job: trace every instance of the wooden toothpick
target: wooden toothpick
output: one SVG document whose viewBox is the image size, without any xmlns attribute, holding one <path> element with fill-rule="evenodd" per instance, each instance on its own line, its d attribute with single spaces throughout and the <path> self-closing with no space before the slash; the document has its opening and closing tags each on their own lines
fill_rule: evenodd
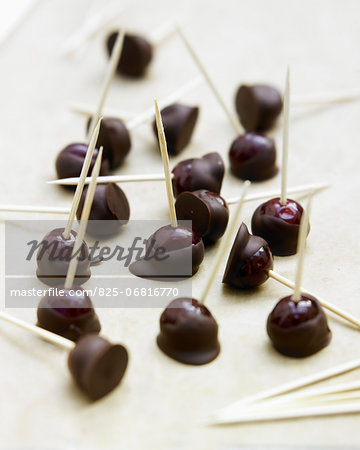
<svg viewBox="0 0 360 450">
<path fill-rule="evenodd" d="M 208 72 L 200 60 L 193 47 L 178 24 L 177 23 L 176 29 L 181 39 L 197 66 L 200 71 L 203 75 L 216 98 L 218 102 L 221 106 L 231 123 L 233 127 L 237 134 L 242 134 L 243 130 L 241 125 L 239 121 L 236 117 L 231 111 L 226 104 L 221 95 L 218 89 L 215 85 Z"/>
<path fill-rule="evenodd" d="M 305 253 L 306 241 L 308 230 L 308 225 L 309 221 L 311 204 L 312 196 L 309 196 L 306 209 L 303 212 L 300 225 L 297 248 L 298 255 L 297 272 L 296 271 L 295 285 L 293 299 L 296 302 L 300 301 L 301 297 L 301 285 L 303 273 Z"/>
<path fill-rule="evenodd" d="M 100 171 L 103 148 L 101 147 L 94 166 L 92 173 L 92 179 L 87 192 L 81 216 L 79 230 L 77 234 L 72 253 L 71 260 L 69 265 L 65 282 L 64 287 L 65 289 L 69 289 L 72 287 L 78 263 L 78 257 L 77 255 L 81 248 L 82 244 L 84 238 L 91 209 L 96 187 L 97 181 L 98 176 Z"/>
<path fill-rule="evenodd" d="M 221 262 L 225 254 L 230 242 L 234 237 L 235 232 L 237 227 L 238 221 L 242 208 L 247 191 L 251 183 L 247 180 L 245 181 L 242 193 L 241 198 L 237 206 L 229 225 L 225 235 L 221 240 L 220 244 L 215 256 L 215 260 L 210 273 L 209 277 L 199 301 L 204 304 L 209 291 L 214 281 Z"/>
<path fill-rule="evenodd" d="M 114 183 L 137 182 L 160 181 L 165 181 L 165 175 L 162 173 L 154 174 L 138 174 L 124 175 L 102 176 L 98 177 L 98 183 Z M 77 185 L 79 181 L 79 177 L 70 177 L 72 178 L 67 178 L 48 181 L 47 184 L 62 185 Z M 85 177 L 85 184 L 89 184 L 91 180 L 91 177 Z M 1 211 L 1 204 L 0 209 Z"/>
<path fill-rule="evenodd" d="M 159 143 L 162 159 L 165 177 L 167 194 L 170 214 L 171 226 L 173 227 L 177 227 L 177 221 L 173 191 L 170 168 L 169 163 L 166 140 L 163 125 L 161 116 L 157 100 L 155 98 L 155 103 L 156 123 L 158 134 Z"/>
<path fill-rule="evenodd" d="M 112 80 L 114 76 L 122 51 L 125 33 L 123 28 L 118 34 L 117 38 L 114 45 L 110 60 L 108 65 L 107 70 L 100 97 L 96 110 L 95 114 L 92 119 L 90 124 L 89 129 L 88 135 L 91 136 L 96 125 L 99 119 L 102 114 L 102 109 L 106 99 L 110 86 Z"/>
<path fill-rule="evenodd" d="M 280 201 L 281 205 L 286 205 L 287 199 L 287 181 L 288 159 L 288 143 L 289 121 L 289 111 L 290 89 L 290 71 L 288 66 L 287 70 L 285 87 L 284 96 L 284 118 L 283 131 L 282 154 L 281 181 L 281 192 Z"/>
<path fill-rule="evenodd" d="M 73 200 L 68 219 L 63 235 L 64 239 L 69 239 L 70 234 L 76 214 L 85 183 L 86 177 L 88 173 L 92 159 L 94 151 L 98 137 L 101 123 L 101 118 L 100 118 L 95 128 L 90 140 L 86 155 L 78 181 Z"/>
<path fill-rule="evenodd" d="M 4 312 L 0 311 L 0 319 L 2 319 L 21 328 L 31 332 L 34 334 L 39 336 L 50 342 L 60 346 L 66 349 L 71 350 L 74 348 L 75 344 L 74 342 L 59 335 L 34 325 L 12 316 Z"/>
</svg>

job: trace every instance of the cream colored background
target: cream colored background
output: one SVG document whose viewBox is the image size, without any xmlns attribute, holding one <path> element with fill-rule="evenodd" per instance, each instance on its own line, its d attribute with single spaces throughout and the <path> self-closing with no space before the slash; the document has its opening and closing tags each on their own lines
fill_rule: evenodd
<svg viewBox="0 0 360 450">
<path fill-rule="evenodd" d="M 0 325 L 0 448 L 75 449 L 109 448 L 138 449 L 233 449 L 265 445 L 275 448 L 294 446 L 359 446 L 359 415 L 228 427 L 206 427 L 199 424 L 206 413 L 251 393 L 359 357 L 359 332 L 329 316 L 333 337 L 330 347 L 307 359 L 293 360 L 277 354 L 270 346 L 265 329 L 266 318 L 277 300 L 289 291 L 271 280 L 255 292 L 244 293 L 228 290 L 220 284 L 222 268 L 206 302 L 219 323 L 222 352 L 212 364 L 201 367 L 188 367 L 175 362 L 161 353 L 155 344 L 161 310 L 99 310 L 104 336 L 126 343 L 131 357 L 129 368 L 120 388 L 101 401 L 90 405 L 73 385 L 67 372 L 65 352 L 7 324 Z M 267 82 L 282 87 L 287 63 L 291 66 L 293 94 L 358 88 L 360 75 L 359 28 L 360 3 L 355 0 L 328 0 L 293 2 L 282 0 L 225 0 L 213 3 L 205 0 L 180 1 L 142 0 L 129 2 L 117 23 L 142 32 L 149 32 L 171 17 L 182 18 L 187 33 L 221 90 L 228 104 L 232 106 L 235 89 L 240 82 Z M 72 101 L 96 102 L 107 63 L 103 47 L 104 32 L 88 45 L 80 58 L 72 62 L 59 57 L 59 48 L 81 23 L 90 3 L 84 0 L 43 0 L 14 35 L 0 49 L 0 141 L 2 160 L 0 167 L 0 203 L 56 205 L 70 205 L 71 195 L 59 188 L 46 186 L 44 181 L 54 178 L 54 160 L 59 150 L 68 143 L 84 139 L 84 119 L 69 112 L 68 103 Z M 356 102 L 327 108 L 291 108 L 289 186 L 327 180 L 333 187 L 315 198 L 308 244 L 304 285 L 328 300 L 359 316 L 359 226 L 360 104 Z M 157 48 L 156 57 L 145 80 L 132 81 L 116 78 L 106 105 L 138 112 L 152 105 L 154 96 L 162 97 L 197 75 L 197 69 L 175 35 Z M 201 118 L 191 145 L 178 157 L 171 160 L 171 166 L 181 159 L 218 150 L 227 162 L 227 151 L 235 134 L 207 87 L 203 86 L 185 98 L 188 103 L 201 105 Z M 160 183 L 123 186 L 131 204 L 132 219 L 167 219 L 167 206 L 164 186 Z M 161 166 L 158 150 L 148 125 L 132 132 L 133 144 L 131 153 L 118 173 L 158 172 Z M 212 248 L 193 281 L 194 297 L 200 293 L 214 255 Z M 276 271 L 294 279 L 297 258 L 275 259 Z M 224 197 L 238 195 L 242 183 L 227 172 L 222 191 Z M 279 187 L 278 177 L 265 183 L 252 186 L 252 192 Z M 14 310 L 15 315 L 34 322 L 35 310 Z M 256 204 L 247 204 L 242 218 L 248 225 Z M 1 219 L 22 218 L 26 215 L 1 213 Z M 280 147 L 281 127 L 271 132 Z"/>
</svg>

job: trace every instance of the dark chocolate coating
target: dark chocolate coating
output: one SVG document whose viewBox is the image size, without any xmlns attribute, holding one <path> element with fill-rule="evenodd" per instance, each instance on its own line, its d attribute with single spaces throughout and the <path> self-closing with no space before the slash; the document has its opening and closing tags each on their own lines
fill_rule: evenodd
<svg viewBox="0 0 360 450">
<path fill-rule="evenodd" d="M 260 237 L 251 235 L 248 231 L 246 224 L 242 223 L 236 236 L 228 259 L 222 282 L 240 289 L 247 289 L 254 288 L 262 284 L 269 278 L 268 271 L 273 269 L 273 259 L 271 251 L 266 241 Z"/>
<path fill-rule="evenodd" d="M 236 110 L 242 124 L 246 131 L 265 131 L 271 128 L 274 124 L 282 109 L 283 104 L 280 92 L 276 89 L 267 85 L 254 85 L 250 86 L 246 85 L 241 85 L 236 93 L 235 104 Z"/>
<path fill-rule="evenodd" d="M 276 350 L 285 355 L 295 357 L 304 357 L 312 355 L 328 345 L 330 342 L 332 335 L 328 325 L 326 316 L 322 308 L 317 299 L 307 294 L 302 294 L 299 302 L 294 302 L 292 296 L 285 297 L 278 302 L 268 318 L 267 325 L 267 332 Z"/>
<path fill-rule="evenodd" d="M 192 107 L 185 105 L 175 103 L 168 106 L 161 110 L 161 115 L 167 144 L 168 154 L 175 155 L 179 153 L 189 144 L 198 118 L 199 111 L 199 107 Z M 153 128 L 156 138 L 158 135 L 156 121 L 154 120 L 153 124 Z"/>
<path fill-rule="evenodd" d="M 65 147 L 58 155 L 55 163 L 57 175 L 59 179 L 71 177 L 79 177 L 81 172 L 82 168 L 86 155 L 88 147 L 86 144 L 80 143 L 74 143 Z M 103 157 L 100 171 L 100 175 L 107 175 L 110 167 L 109 162 L 106 157 Z M 90 174 L 95 163 L 98 152 L 95 148 L 94 151 L 89 170 Z"/>
<path fill-rule="evenodd" d="M 153 55 L 153 48 L 150 42 L 142 36 L 126 33 L 125 36 L 121 55 L 117 69 L 117 73 L 131 77 L 139 78 L 145 74 L 146 70 L 152 59 Z M 118 32 L 113 32 L 107 37 L 106 44 L 109 57 L 110 57 L 118 35 Z"/>
<path fill-rule="evenodd" d="M 253 215 L 251 224 L 253 234 L 260 236 L 267 241 L 273 254 L 277 256 L 287 256 L 295 254 L 297 251 L 298 236 L 303 209 L 301 205 L 294 200 L 288 199 L 286 205 L 281 206 L 279 197 L 268 201 L 260 205 L 255 211 Z"/>
<path fill-rule="evenodd" d="M 98 400 L 113 390 L 121 381 L 125 373 L 128 363 L 128 353 L 125 347 L 119 344 L 113 344 L 98 335 L 92 334 L 88 334 L 80 339 L 73 350 L 69 353 L 68 362 L 69 369 L 76 383 L 85 394 L 93 400 Z"/>
<path fill-rule="evenodd" d="M 262 181 L 275 176 L 278 170 L 276 164 L 276 150 L 274 140 L 263 135 L 257 132 L 248 132 L 234 140 L 229 151 L 229 156 L 231 171 L 235 176 L 243 180 L 258 181 Z"/>
<path fill-rule="evenodd" d="M 74 286 L 69 290 L 64 288 L 64 286 L 57 286 L 57 292 L 51 292 L 41 299 L 37 311 L 38 326 L 71 340 L 76 341 L 82 336 L 88 333 L 100 333 L 101 326 L 90 299 L 84 290 L 78 286 Z"/>
<path fill-rule="evenodd" d="M 98 184 L 96 187 L 94 198 L 88 222 L 87 231 L 90 235 L 101 236 L 111 235 L 116 233 L 128 222 L 130 215 L 130 207 L 125 193 L 114 183 L 108 183 L 106 184 Z M 77 212 L 77 218 L 80 220 L 85 200 L 88 187 L 86 186 L 83 191 Z"/>
<path fill-rule="evenodd" d="M 142 278 L 146 278 L 164 281 L 175 281 L 190 277 L 196 273 L 204 257 L 204 245 L 200 236 L 192 229 L 186 226 L 178 224 L 177 228 L 170 225 L 162 227 L 152 234 L 147 241 L 146 248 L 147 253 L 151 258 L 143 258 L 131 264 L 129 268 L 131 273 Z M 159 257 L 153 257 L 158 249 L 164 250 Z"/>
<path fill-rule="evenodd" d="M 224 234 L 229 218 L 229 210 L 225 200 L 218 194 L 205 190 L 199 190 L 192 192 L 183 192 L 177 197 L 175 205 L 177 218 L 180 220 L 192 220 L 192 227 L 202 238 L 206 244 L 211 244 L 217 241 Z"/>
<path fill-rule="evenodd" d="M 193 191 L 201 189 L 206 189 L 212 192 L 220 193 L 221 188 L 224 175 L 224 164 L 221 157 L 218 153 L 214 152 L 205 155 L 200 158 L 194 158 L 182 161 L 176 165 L 172 171 L 174 176 L 172 181 L 175 198 L 182 192 L 187 191 Z"/>
<path fill-rule="evenodd" d="M 130 150 L 131 146 L 131 140 L 130 135 L 124 123 L 116 118 L 104 117 L 101 122 L 98 139 L 96 145 L 97 148 L 103 147 L 103 159 L 109 160 L 110 169 L 112 170 L 120 166 Z M 91 123 L 91 117 L 87 124 L 87 131 Z"/>
<path fill-rule="evenodd" d="M 75 231 L 71 230 L 69 238 L 65 240 L 63 236 L 64 228 L 58 228 L 51 231 L 42 239 L 43 245 L 39 247 L 37 254 L 37 268 L 36 275 L 41 281 L 50 286 L 56 286 L 61 284 L 65 281 L 71 258 L 72 251 L 74 246 L 77 234 Z M 78 263 L 75 275 L 76 284 L 80 285 L 84 283 L 90 278 L 91 274 L 90 268 L 91 262 L 89 258 L 89 253 L 87 244 L 84 240 L 78 254 Z"/>
<path fill-rule="evenodd" d="M 165 354 L 174 359 L 185 364 L 198 365 L 207 364 L 216 358 L 220 351 L 220 345 L 218 339 L 218 326 L 216 321 L 208 309 L 195 299 L 187 298 L 179 298 L 172 301 L 163 312 L 160 318 L 160 332 L 157 338 L 157 343 L 159 347 Z"/>
</svg>

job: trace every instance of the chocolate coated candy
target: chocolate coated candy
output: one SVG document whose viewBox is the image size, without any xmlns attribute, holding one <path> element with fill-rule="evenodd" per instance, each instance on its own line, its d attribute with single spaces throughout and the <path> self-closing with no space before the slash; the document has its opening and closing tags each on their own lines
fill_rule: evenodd
<svg viewBox="0 0 360 450">
<path fill-rule="evenodd" d="M 237 177 L 244 180 L 257 181 L 265 180 L 275 176 L 278 170 L 276 166 L 276 152 L 274 140 L 266 137 L 260 133 L 254 132 L 248 132 L 243 135 L 235 139 L 231 146 L 229 153 L 231 172 Z"/>
<path fill-rule="evenodd" d="M 267 326 L 267 332 L 275 348 L 281 353 L 288 356 L 297 357 L 305 357 L 314 354 L 329 344 L 332 336 L 330 329 L 329 329 L 326 316 L 322 308 L 317 299 L 307 294 L 302 294 L 299 302 L 295 302 L 291 295 L 280 300 L 268 317 Z"/>
<path fill-rule="evenodd" d="M 200 365 L 208 363 L 217 357 L 220 351 L 220 345 L 218 339 L 218 327 L 217 323 L 209 310 L 195 299 L 187 298 L 179 298 L 172 301 L 163 312 L 160 318 L 160 332 L 157 338 L 157 343 L 160 349 L 168 356 L 182 363 L 194 365 Z"/>
<path fill-rule="evenodd" d="M 271 251 L 266 241 L 260 237 L 251 235 L 243 222 L 236 236 L 228 259 L 223 279 L 223 283 L 228 284 L 236 288 L 245 289 L 254 288 L 264 283 L 269 278 L 268 271 L 273 269 L 273 260 Z"/>
<path fill-rule="evenodd" d="M 76 341 L 82 336 L 88 333 L 99 333 L 101 326 L 90 299 L 84 290 L 78 286 L 73 286 L 70 290 L 66 289 L 62 286 L 58 286 L 55 291 L 50 293 L 41 299 L 37 311 L 38 326 L 71 340 Z"/>
<path fill-rule="evenodd" d="M 175 197 L 177 197 L 181 192 L 188 191 L 193 191 L 201 189 L 206 189 L 212 192 L 220 193 L 221 188 L 224 175 L 224 164 L 222 158 L 217 152 L 205 154 L 202 158 L 194 158 L 182 161 L 176 165 L 172 171 L 173 175 L 172 183 Z"/>
<path fill-rule="evenodd" d="M 167 145 L 168 153 L 174 155 L 179 153 L 189 144 L 198 118 L 199 108 L 176 103 L 171 105 L 170 105 L 161 110 L 161 114 Z M 153 123 L 153 128 L 156 138 L 158 134 L 157 131 L 156 120 Z"/>
<path fill-rule="evenodd" d="M 93 401 L 101 398 L 113 390 L 121 381 L 125 373 L 128 362 L 128 354 L 126 348 L 119 344 L 112 344 L 105 339 L 97 335 L 89 334 L 80 339 L 73 350 L 69 353 L 68 362 L 69 369 L 76 383 Z"/>
<path fill-rule="evenodd" d="M 225 200 L 218 194 L 203 189 L 191 192 L 182 192 L 178 197 L 175 204 L 177 218 L 180 220 L 192 220 L 192 227 L 203 239 L 205 243 L 211 244 L 215 242 L 224 234 L 229 218 L 229 211 Z"/>
<path fill-rule="evenodd" d="M 241 122 L 246 131 L 265 131 L 271 128 L 274 124 L 282 109 L 282 98 L 280 92 L 275 88 L 265 85 L 251 85 L 253 86 L 241 85 L 236 93 L 235 106 Z"/>
<path fill-rule="evenodd" d="M 125 33 L 123 47 L 117 70 L 118 73 L 124 75 L 132 77 L 139 77 L 143 76 L 153 56 L 153 48 L 149 41 L 143 37 L 138 35 Z M 118 35 L 118 32 L 112 32 L 108 37 L 106 43 L 108 54 L 110 57 Z"/>
</svg>

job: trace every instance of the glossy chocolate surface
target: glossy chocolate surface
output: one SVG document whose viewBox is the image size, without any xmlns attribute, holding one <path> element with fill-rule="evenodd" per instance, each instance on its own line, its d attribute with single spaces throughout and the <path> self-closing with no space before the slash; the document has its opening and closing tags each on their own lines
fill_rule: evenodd
<svg viewBox="0 0 360 450">
<path fill-rule="evenodd" d="M 253 233 L 265 239 L 268 243 L 273 254 L 279 256 L 286 256 L 295 254 L 297 251 L 298 236 L 303 209 L 299 203 L 288 198 L 286 205 L 281 205 L 280 198 L 274 198 L 260 205 L 255 211 L 253 215 L 251 224 Z"/>
<path fill-rule="evenodd" d="M 282 96 L 278 90 L 268 85 L 254 85 L 250 86 L 246 85 L 241 85 L 236 93 L 235 106 L 240 120 L 246 131 L 265 131 L 271 128 L 274 124 L 282 109 Z"/>
<path fill-rule="evenodd" d="M 182 279 L 190 277 L 196 273 L 204 257 L 204 245 L 200 236 L 192 229 L 179 223 L 177 227 L 173 227 L 169 225 L 162 227 L 152 234 L 147 241 L 146 250 L 148 257 L 140 259 L 131 264 L 129 269 L 132 274 L 139 277 L 165 281 L 178 281 Z"/>
<path fill-rule="evenodd" d="M 150 42 L 142 36 L 126 33 L 124 39 L 123 47 L 117 70 L 119 74 L 137 78 L 142 76 L 145 74 L 146 70 L 152 59 L 153 55 L 153 48 Z M 109 57 L 110 57 L 118 35 L 118 32 L 113 32 L 107 37 L 106 44 Z"/>
<path fill-rule="evenodd" d="M 87 228 L 87 233 L 96 236 L 103 236 L 115 234 L 128 222 L 130 215 L 130 207 L 126 196 L 119 186 L 113 183 L 109 183 L 105 184 L 98 184 L 96 188 Z M 83 191 L 77 212 L 77 217 L 80 221 L 82 211 L 84 204 L 88 187 L 86 186 Z"/>
<path fill-rule="evenodd" d="M 242 223 L 236 236 L 228 259 L 222 282 L 240 289 L 247 289 L 254 288 L 264 283 L 269 278 L 268 271 L 273 269 L 273 259 L 271 251 L 266 241 L 260 237 L 251 235 L 248 231 L 246 224 Z"/>
<path fill-rule="evenodd" d="M 278 170 L 276 163 L 276 150 L 274 140 L 263 135 L 257 132 L 248 132 L 234 140 L 229 151 L 229 156 L 231 171 L 235 176 L 243 180 L 258 181 L 262 181 L 271 178 L 277 174 Z"/>
<path fill-rule="evenodd" d="M 199 107 L 191 107 L 186 105 L 175 103 L 164 108 L 161 111 L 162 120 L 167 143 L 168 153 L 172 155 L 175 155 L 179 153 L 189 144 L 199 115 Z M 153 123 L 153 129 L 156 137 L 158 136 L 156 124 L 156 120 Z"/>
<path fill-rule="evenodd" d="M 220 193 L 221 188 L 224 175 L 224 164 L 222 158 L 217 152 L 205 154 L 202 158 L 194 158 L 182 161 L 176 165 L 172 171 L 174 176 L 172 181 L 175 198 L 182 192 L 187 191 L 193 191 L 201 189 L 206 189 L 212 192 Z"/>
<path fill-rule="evenodd" d="M 276 350 L 285 355 L 295 357 L 304 357 L 312 355 L 328 345 L 331 340 L 332 334 L 328 326 L 326 315 L 323 310 L 317 299 L 307 294 L 303 294 L 299 302 L 294 302 L 292 296 L 285 297 L 278 302 L 268 318 L 267 325 L 267 332 Z"/>
<path fill-rule="evenodd" d="M 229 210 L 225 200 L 218 194 L 203 189 L 191 192 L 183 192 L 177 197 L 175 205 L 177 218 L 180 220 L 192 220 L 192 227 L 203 239 L 205 244 L 211 244 L 217 241 L 224 233 L 226 229 L 229 217 Z"/>
<path fill-rule="evenodd" d="M 83 289 L 78 286 L 74 286 L 69 290 L 64 288 L 64 286 L 57 286 L 57 292 L 51 292 L 41 299 L 37 311 L 38 326 L 71 340 L 76 341 L 82 336 L 88 333 L 99 333 L 101 326 L 90 299 Z"/>
<path fill-rule="evenodd" d="M 95 334 L 89 334 L 79 339 L 74 349 L 70 353 L 68 359 L 68 367 L 76 383 L 85 394 L 93 400 L 98 400 L 113 390 L 121 381 L 125 373 L 128 363 L 128 353 L 125 347 L 119 344 L 113 344 L 101 337 Z"/>
<path fill-rule="evenodd" d="M 68 240 L 63 238 L 64 228 L 57 228 L 45 235 L 41 242 L 43 243 L 39 248 L 37 254 L 37 268 L 36 275 L 41 281 L 50 286 L 56 286 L 62 284 L 65 280 L 70 262 L 72 252 L 75 242 L 77 234 L 75 231 L 71 230 Z M 91 262 L 89 258 L 89 253 L 87 245 L 84 240 L 78 254 L 78 263 L 75 275 L 76 284 L 80 285 L 86 282 L 91 276 L 90 266 L 98 261 Z"/>
<path fill-rule="evenodd" d="M 131 140 L 130 135 L 124 123 L 116 118 L 104 117 L 101 122 L 98 139 L 96 145 L 97 148 L 103 147 L 103 159 L 108 160 L 111 171 L 112 170 L 120 166 L 130 150 L 131 146 Z M 90 118 L 87 124 L 87 130 L 88 130 L 91 122 Z"/>
<path fill-rule="evenodd" d="M 74 143 L 65 147 L 58 155 L 55 163 L 57 175 L 59 179 L 71 177 L 79 177 L 81 172 L 82 168 L 86 155 L 88 147 L 86 144 L 78 143 Z M 103 157 L 101 165 L 100 175 L 106 175 L 109 173 L 110 165 L 108 159 Z M 95 163 L 98 152 L 95 148 L 92 158 L 89 170 L 90 174 Z M 71 188 L 74 189 L 73 185 Z"/>
<path fill-rule="evenodd" d="M 179 298 L 172 301 L 163 312 L 160 318 L 160 332 L 157 338 L 157 343 L 160 349 L 168 356 L 182 363 L 194 365 L 200 365 L 208 363 L 215 359 L 220 351 L 220 345 L 218 339 L 218 326 L 216 321 L 208 309 L 195 299 L 187 298 Z"/>
</svg>

